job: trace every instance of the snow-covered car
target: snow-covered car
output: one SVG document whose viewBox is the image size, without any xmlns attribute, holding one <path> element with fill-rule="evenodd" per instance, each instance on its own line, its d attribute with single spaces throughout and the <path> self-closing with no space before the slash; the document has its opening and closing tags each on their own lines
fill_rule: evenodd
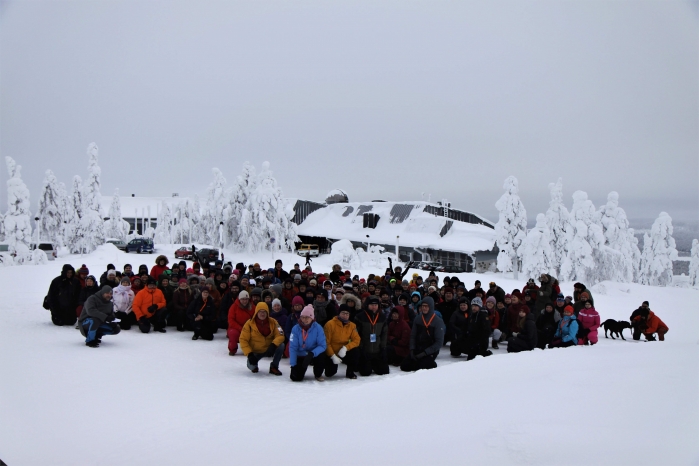
<svg viewBox="0 0 699 466">
<path fill-rule="evenodd" d="M 439 262 L 435 261 L 423 261 L 418 263 L 417 268 L 423 270 L 433 270 L 439 272 L 444 272 L 445 270 L 444 266 Z"/>
<path fill-rule="evenodd" d="M 152 238 L 135 238 L 130 241 L 125 247 L 125 253 L 133 252 L 142 253 L 147 253 L 152 254 L 154 251 L 154 246 Z"/>
<path fill-rule="evenodd" d="M 190 247 L 181 247 L 175 251 L 175 258 L 178 259 L 192 259 L 192 252 Z"/>
<path fill-rule="evenodd" d="M 465 273 L 466 269 L 463 267 L 455 265 L 447 265 L 443 267 L 443 271 L 449 273 Z"/>
<path fill-rule="evenodd" d="M 44 251 L 46 255 L 48 260 L 55 260 L 57 257 L 57 252 L 52 243 L 48 242 L 43 242 L 38 244 L 38 249 L 43 251 Z M 30 250 L 34 250 L 37 249 L 36 243 L 30 243 Z"/>
<path fill-rule="evenodd" d="M 319 246 L 315 244 L 301 244 L 297 250 L 297 254 L 304 257 L 308 254 L 311 257 L 317 257 L 319 254 Z"/>
<path fill-rule="evenodd" d="M 106 241 L 106 243 L 111 244 L 112 244 L 120 250 L 125 251 L 126 247 L 126 243 L 124 241 L 117 239 L 110 239 Z"/>
</svg>

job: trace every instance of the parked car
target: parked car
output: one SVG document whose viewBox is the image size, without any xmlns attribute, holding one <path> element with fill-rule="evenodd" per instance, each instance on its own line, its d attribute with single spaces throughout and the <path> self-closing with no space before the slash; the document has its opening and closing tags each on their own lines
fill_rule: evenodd
<svg viewBox="0 0 699 466">
<path fill-rule="evenodd" d="M 202 248 L 196 250 L 197 258 L 201 261 L 206 261 L 210 262 L 215 261 L 219 259 L 219 250 L 214 248 Z"/>
<path fill-rule="evenodd" d="M 45 252 L 46 256 L 47 256 L 48 260 L 55 260 L 57 257 L 57 252 L 55 249 L 53 244 L 49 242 L 44 242 L 39 244 L 37 248 Z M 30 250 L 35 250 L 37 247 L 36 243 L 30 243 Z"/>
<path fill-rule="evenodd" d="M 465 273 L 466 269 L 463 267 L 455 265 L 448 265 L 444 266 L 444 272 L 453 273 Z"/>
<path fill-rule="evenodd" d="M 192 255 L 191 248 L 189 247 L 181 247 L 175 251 L 175 258 L 178 259 L 192 259 Z"/>
<path fill-rule="evenodd" d="M 440 262 L 434 261 L 421 261 L 416 267 L 422 270 L 433 270 L 439 272 L 445 272 L 444 267 Z"/>
<path fill-rule="evenodd" d="M 319 254 L 319 246 L 316 244 L 301 244 L 297 250 L 297 255 L 305 257 L 308 253 L 312 257 L 317 257 Z"/>
<path fill-rule="evenodd" d="M 125 253 L 133 252 L 142 253 L 147 253 L 152 254 L 154 251 L 154 246 L 152 238 L 135 238 L 130 241 L 125 247 Z"/>
<path fill-rule="evenodd" d="M 116 248 L 120 250 L 125 251 L 126 247 L 126 242 L 122 240 L 116 239 L 110 239 L 106 241 L 106 243 L 115 245 Z"/>
</svg>

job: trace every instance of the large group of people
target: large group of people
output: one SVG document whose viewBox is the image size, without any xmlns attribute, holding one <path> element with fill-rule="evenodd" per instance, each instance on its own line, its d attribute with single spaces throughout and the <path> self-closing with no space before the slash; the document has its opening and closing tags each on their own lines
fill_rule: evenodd
<svg viewBox="0 0 699 466">
<path fill-rule="evenodd" d="M 228 338 L 228 355 L 235 356 L 240 351 L 247 359 L 247 369 L 257 374 L 261 359 L 270 358 L 269 373 L 280 377 L 280 359 L 289 358 L 291 381 L 302 381 L 310 366 L 317 381 L 334 376 L 343 365 L 346 378 L 388 374 L 391 366 L 407 371 L 436 368 L 438 354 L 448 344 L 451 357 L 488 357 L 503 344 L 509 352 L 597 344 L 600 320 L 591 291 L 582 283 L 575 283 L 573 296 L 563 296 L 556 279 L 547 273 L 508 293 L 492 281 L 485 290 L 477 279 L 470 290 L 457 276 L 439 279 L 432 270 L 425 280 L 417 271 L 408 277 L 411 262 L 405 270 L 390 264 L 383 274 L 361 278 L 335 264 L 329 273 L 316 273 L 309 265 L 302 269 L 296 264 L 288 273 L 279 259 L 272 268 L 264 269 L 259 264 L 194 262 L 190 268 L 184 260 L 171 265 L 167 257 L 160 254 L 151 268 L 141 264 L 136 272 L 129 263 L 120 272 L 110 263 L 98 280 L 84 264 L 77 271 L 67 263 L 59 276 L 52 281 L 43 306 L 50 310 L 54 325 L 77 326 L 89 347 L 99 347 L 102 337 L 135 327 L 142 333 L 166 333 L 168 328 L 191 332 L 193 340 L 213 340 L 220 330 Z M 651 311 L 647 301 L 630 316 L 634 339 L 663 339 L 669 328 Z"/>
</svg>

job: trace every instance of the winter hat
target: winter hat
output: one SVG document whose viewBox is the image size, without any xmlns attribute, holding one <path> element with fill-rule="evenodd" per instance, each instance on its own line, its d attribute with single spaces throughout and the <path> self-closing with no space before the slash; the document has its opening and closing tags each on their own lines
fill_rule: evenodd
<svg viewBox="0 0 699 466">
<path fill-rule="evenodd" d="M 560 292 L 557 296 L 557 301 L 564 301 L 565 299 L 563 294 L 561 293 Z"/>
<path fill-rule="evenodd" d="M 205 284 L 208 285 L 215 285 L 215 280 L 212 278 L 208 278 L 205 280 Z"/>
<path fill-rule="evenodd" d="M 269 313 L 269 309 L 266 303 L 264 302 L 260 302 L 256 304 L 255 312 L 257 312 L 261 310 L 265 311 Z"/>
<path fill-rule="evenodd" d="M 296 295 L 298 296 L 294 296 L 292 300 L 292 307 L 297 305 L 301 305 L 303 306 L 305 304 L 304 299 L 300 296 Z"/>
<path fill-rule="evenodd" d="M 121 285 L 122 283 L 122 286 L 125 282 L 128 283 L 128 287 L 129 286 L 131 285 L 131 281 L 129 277 L 127 276 L 123 276 L 120 282 Z"/>
<path fill-rule="evenodd" d="M 574 310 L 572 306 L 569 305 L 564 308 L 564 312 L 570 312 L 571 314 L 574 313 Z"/>
<path fill-rule="evenodd" d="M 263 290 L 260 288 L 256 287 L 252 289 L 251 294 L 252 296 L 256 295 L 261 296 Z"/>
<path fill-rule="evenodd" d="M 649 306 L 649 301 L 643 301 L 642 304 L 643 306 L 644 304 Z"/>
<path fill-rule="evenodd" d="M 451 287 L 445 287 L 444 291 L 445 295 L 447 293 L 452 293 L 453 295 L 453 288 Z"/>
<path fill-rule="evenodd" d="M 248 298 L 250 297 L 249 293 L 245 290 L 243 290 L 239 293 L 238 297 L 239 299 L 243 299 Z"/>
<path fill-rule="evenodd" d="M 345 276 L 350 275 L 351 277 L 351 272 L 349 270 L 345 270 L 344 273 Z"/>
<path fill-rule="evenodd" d="M 302 278 L 300 274 L 295 274 L 294 276 L 294 280 L 301 280 Z"/>
<path fill-rule="evenodd" d="M 101 288 L 100 293 L 100 294 L 111 293 L 112 293 L 112 287 L 107 285 L 105 285 Z"/>
<path fill-rule="evenodd" d="M 315 279 L 311 279 L 309 283 L 311 287 L 315 287 L 317 284 L 317 280 Z"/>
<path fill-rule="evenodd" d="M 436 288 L 433 286 L 429 286 L 428 288 L 428 292 L 432 292 L 436 291 Z"/>
<path fill-rule="evenodd" d="M 97 284 L 97 280 L 96 277 L 92 275 L 88 275 L 85 279 L 85 280 L 90 279 L 96 284 Z"/>
<path fill-rule="evenodd" d="M 378 297 L 374 296 L 369 296 L 366 300 L 366 305 L 368 306 L 372 304 L 380 304 L 380 301 Z"/>
<path fill-rule="evenodd" d="M 471 305 L 475 305 L 481 308 L 483 307 L 483 304 L 481 299 L 477 297 L 471 301 Z"/>
<path fill-rule="evenodd" d="M 409 284 L 408 280 L 404 279 L 401 284 L 404 285 L 409 285 Z"/>
<path fill-rule="evenodd" d="M 85 264 L 83 264 L 79 270 L 78 268 L 78 274 L 85 274 L 85 275 L 89 274 L 89 270 Z"/>
<path fill-rule="evenodd" d="M 469 301 L 467 297 L 463 296 L 458 300 L 459 304 L 466 303 L 464 304 L 469 304 Z"/>
<path fill-rule="evenodd" d="M 353 285 L 351 281 L 347 281 L 343 284 L 343 288 L 350 289 L 354 288 L 353 287 Z"/>
<path fill-rule="evenodd" d="M 303 309 L 300 315 L 302 317 L 306 316 L 311 318 L 315 320 L 315 316 L 314 309 L 312 305 L 308 305 L 303 308 Z"/>
<path fill-rule="evenodd" d="M 360 297 L 361 297 L 362 301 L 363 300 L 372 296 L 370 293 L 366 292 L 365 292 L 363 293 L 362 293 Z"/>
<path fill-rule="evenodd" d="M 494 306 L 496 304 L 496 300 L 495 297 L 491 296 L 486 299 L 486 304 L 490 302 L 491 304 L 492 302 Z"/>
<path fill-rule="evenodd" d="M 589 293 L 585 292 L 582 292 L 580 296 L 581 300 L 586 301 L 584 300 L 589 300 L 590 296 Z"/>
<path fill-rule="evenodd" d="M 280 300 L 275 298 L 272 302 L 272 307 L 274 308 L 275 305 L 279 304 L 281 307 L 281 302 Z"/>
<path fill-rule="evenodd" d="M 107 271 L 107 275 L 108 277 L 111 276 L 116 276 L 116 271 L 114 269 L 110 269 Z"/>
<path fill-rule="evenodd" d="M 567 296 L 566 295 L 565 300 L 571 301 L 573 300 L 572 296 Z"/>
<path fill-rule="evenodd" d="M 265 290 L 263 290 L 261 294 L 261 299 L 264 301 L 268 295 L 272 300 L 273 298 L 273 296 L 271 291 L 267 289 Z"/>
<path fill-rule="evenodd" d="M 178 284 L 187 283 L 187 280 L 185 278 L 181 278 L 178 280 Z"/>
<path fill-rule="evenodd" d="M 146 282 L 146 285 L 157 285 L 157 283 L 155 279 L 151 277 L 149 277 Z"/>
<path fill-rule="evenodd" d="M 282 286 L 279 284 L 274 284 L 270 286 L 269 289 L 278 296 L 280 296 L 282 293 Z"/>
<path fill-rule="evenodd" d="M 255 286 L 256 284 L 256 280 L 254 279 L 249 279 L 249 283 L 251 286 Z"/>
<path fill-rule="evenodd" d="M 506 294 L 505 297 L 505 299 L 511 298 L 513 296 L 510 294 Z"/>
</svg>

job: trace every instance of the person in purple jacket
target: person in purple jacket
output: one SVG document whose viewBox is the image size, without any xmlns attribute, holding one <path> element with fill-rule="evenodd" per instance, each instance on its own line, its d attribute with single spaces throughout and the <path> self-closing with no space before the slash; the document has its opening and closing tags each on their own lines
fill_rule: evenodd
<svg viewBox="0 0 699 466">
<path fill-rule="evenodd" d="M 323 374 L 325 367 L 325 362 L 326 340 L 324 330 L 318 323 L 314 321 L 314 310 L 312 305 L 307 305 L 303 309 L 299 318 L 299 322 L 293 327 L 289 340 L 289 353 L 291 370 L 290 377 L 292 381 L 298 382 L 302 382 L 309 365 L 313 362 L 313 369 L 314 375 L 317 381 L 324 381 Z"/>
</svg>

